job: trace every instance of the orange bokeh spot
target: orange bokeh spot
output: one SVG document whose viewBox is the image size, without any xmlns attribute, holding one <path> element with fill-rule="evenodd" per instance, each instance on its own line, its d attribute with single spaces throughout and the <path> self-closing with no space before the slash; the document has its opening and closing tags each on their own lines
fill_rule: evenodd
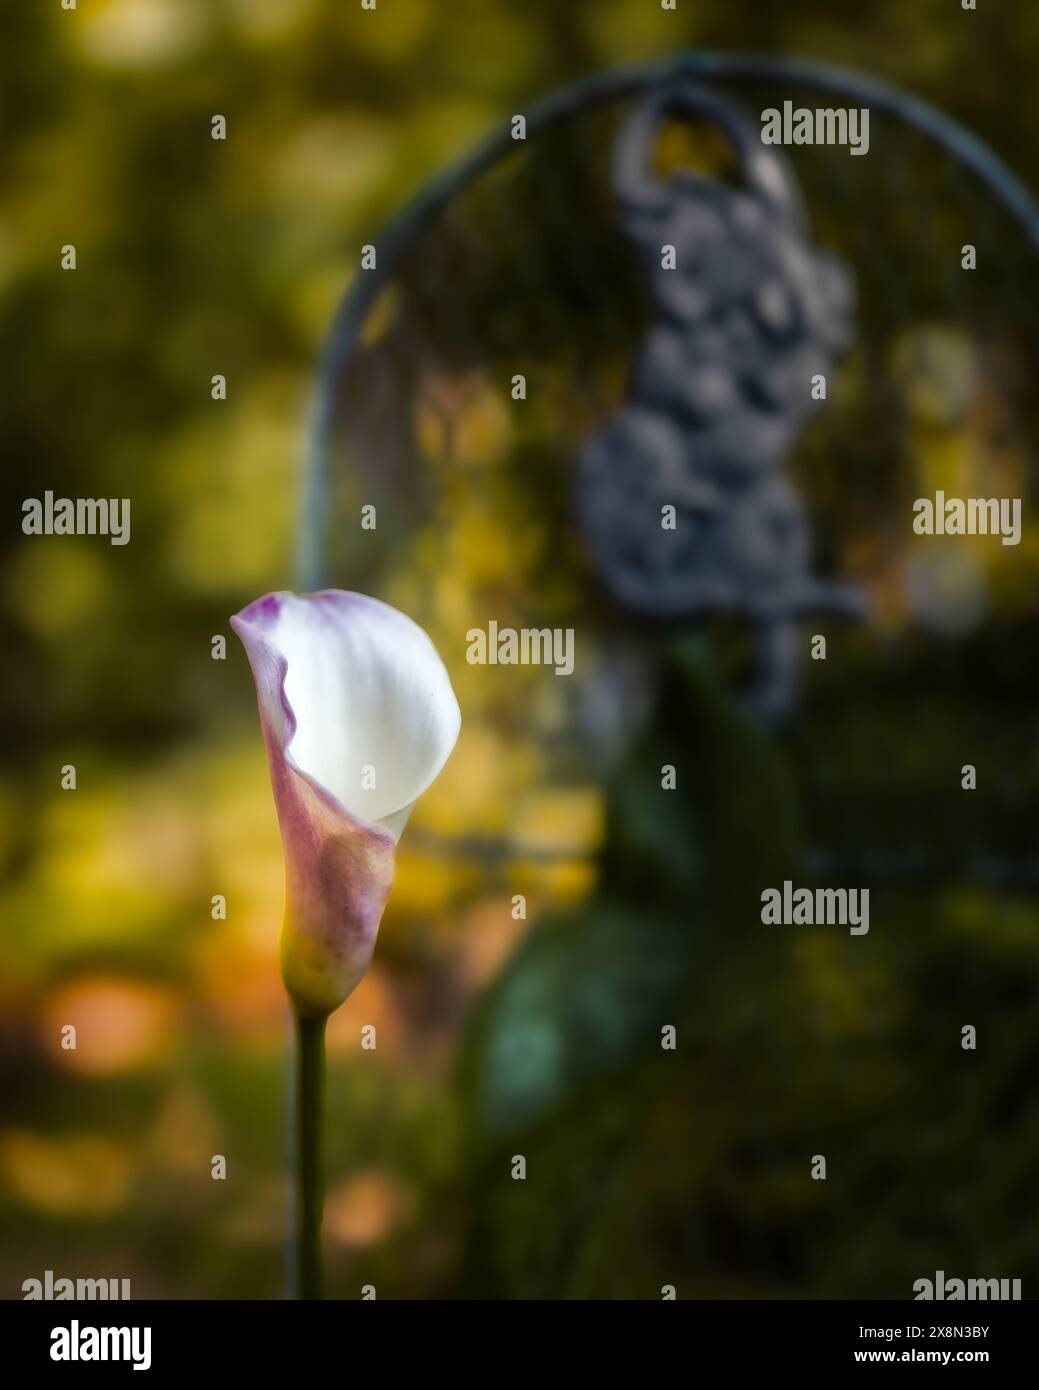
<svg viewBox="0 0 1039 1390">
<path fill-rule="evenodd" d="M 359 1174 L 334 1188 L 327 1196 L 324 1225 L 331 1238 L 346 1246 L 362 1247 L 371 1245 L 384 1238 L 410 1207 L 410 1199 L 405 1189 L 394 1179 L 381 1171 L 372 1169 Z"/>
<path fill-rule="evenodd" d="M 40 1026 L 45 1047 L 54 1058 L 73 1070 L 96 1076 L 132 1070 L 155 1060 L 170 1042 L 176 1001 L 170 990 L 148 983 L 111 976 L 96 975 L 77 979 L 58 988 L 44 1006 Z M 69 1024 L 75 1028 L 75 1048 L 70 1046 Z"/>
</svg>

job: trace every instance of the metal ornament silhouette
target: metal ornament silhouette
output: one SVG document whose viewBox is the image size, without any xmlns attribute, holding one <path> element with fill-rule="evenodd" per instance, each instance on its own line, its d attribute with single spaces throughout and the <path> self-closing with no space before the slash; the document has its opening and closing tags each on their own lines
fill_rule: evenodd
<svg viewBox="0 0 1039 1390">
<path fill-rule="evenodd" d="M 749 699 L 762 714 L 779 715 L 793 703 L 801 638 L 797 622 L 810 611 L 855 613 L 862 608 L 854 592 L 811 575 L 808 525 L 800 499 L 782 473 L 789 449 L 814 409 L 809 378 L 835 363 L 851 332 L 851 285 L 844 266 L 810 246 L 803 204 L 786 160 L 769 146 L 720 84 L 813 92 L 868 108 L 892 130 L 929 141 L 937 158 L 977 184 L 976 208 L 1007 213 L 1032 248 L 1039 249 L 1039 206 L 1028 189 L 978 136 L 926 102 L 871 75 L 808 59 L 775 55 L 695 52 L 644 65 L 600 73 L 550 94 L 526 109 L 525 155 L 533 157 L 539 138 L 631 99 L 640 103 L 624 125 L 614 152 L 614 190 L 627 229 L 646 262 L 655 324 L 637 350 L 626 406 L 579 451 L 576 508 L 581 529 L 605 586 L 635 612 L 688 622 L 718 611 L 735 610 L 755 624 L 759 665 Z M 460 159 L 425 184 L 377 235 L 378 268 L 355 278 L 340 303 L 318 364 L 299 534 L 298 588 L 316 591 L 331 582 L 335 479 L 344 464 L 348 385 L 364 359 L 364 330 L 384 289 L 401 281 L 402 264 L 449 217 L 457 200 L 521 152 L 504 120 Z M 652 176 L 648 155 L 662 115 L 679 109 L 716 122 L 739 154 L 743 189 L 678 173 L 664 184 Z M 660 508 L 670 503 L 681 517 L 676 531 L 663 530 Z M 676 246 L 677 269 L 661 270 L 660 247 Z"/>
<path fill-rule="evenodd" d="M 796 688 L 799 619 L 814 611 L 859 616 L 865 608 L 856 590 L 815 577 L 810 570 L 810 532 L 802 500 L 782 471 L 789 449 L 819 404 L 812 396 L 812 377 L 828 374 L 852 338 L 853 282 L 838 259 L 811 246 L 802 200 L 787 161 L 760 143 L 759 133 L 736 105 L 715 91 L 689 82 L 664 88 L 641 103 L 623 127 L 615 150 L 614 185 L 624 224 L 644 265 L 655 320 L 636 352 L 626 404 L 584 448 L 578 460 L 576 505 L 579 521 L 604 583 L 623 604 L 648 615 L 689 619 L 724 612 L 745 615 L 755 626 L 758 668 L 746 699 L 763 717 L 780 717 L 790 708 Z M 652 177 L 651 154 L 662 120 L 676 112 L 705 117 L 720 128 L 738 155 L 742 187 L 681 170 L 664 181 Z M 674 268 L 663 269 L 663 247 L 674 246 Z M 675 508 L 673 530 L 662 525 L 668 506 Z"/>
</svg>

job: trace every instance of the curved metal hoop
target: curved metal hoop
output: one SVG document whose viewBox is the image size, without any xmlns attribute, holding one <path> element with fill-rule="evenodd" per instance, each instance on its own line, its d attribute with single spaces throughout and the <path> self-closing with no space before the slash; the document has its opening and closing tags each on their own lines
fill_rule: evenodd
<svg viewBox="0 0 1039 1390">
<path fill-rule="evenodd" d="M 778 176 L 781 167 L 761 143 L 757 125 L 735 109 L 731 100 L 721 95 L 718 89 L 700 82 L 662 83 L 656 95 L 643 102 L 627 120 L 618 137 L 614 153 L 614 186 L 619 200 L 629 207 L 662 210 L 670 204 L 671 195 L 664 183 L 654 177 L 645 160 L 652 134 L 663 117 L 680 112 L 687 116 L 707 116 L 725 135 L 738 158 L 739 167 L 746 186 L 781 213 L 800 222 L 805 217 L 798 186 Z M 686 184 L 699 185 L 703 177 L 688 171 L 671 175 Z"/>
<path fill-rule="evenodd" d="M 527 134 L 538 132 L 579 111 L 640 92 L 646 88 L 682 76 L 731 81 L 787 80 L 849 97 L 896 116 L 935 140 L 984 182 L 995 197 L 1021 225 L 1034 247 L 1039 250 L 1039 204 L 1028 189 L 984 142 L 935 107 L 882 80 L 837 65 L 766 55 L 691 53 L 660 63 L 612 70 L 574 84 L 542 100 L 527 112 Z M 329 443 L 335 416 L 335 391 L 350 363 L 366 316 L 406 250 L 433 216 L 479 174 L 517 149 L 506 122 L 501 129 L 484 138 L 456 163 L 428 181 L 377 237 L 380 264 L 350 287 L 337 308 L 319 363 L 311 418 L 297 557 L 297 584 L 304 592 L 319 589 L 326 581 L 325 525 L 330 487 Z"/>
</svg>

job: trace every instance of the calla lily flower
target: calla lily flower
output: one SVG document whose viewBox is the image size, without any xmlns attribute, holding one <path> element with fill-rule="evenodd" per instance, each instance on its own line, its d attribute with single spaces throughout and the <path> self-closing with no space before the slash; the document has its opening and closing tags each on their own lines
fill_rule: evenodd
<svg viewBox="0 0 1039 1390">
<path fill-rule="evenodd" d="M 253 673 L 285 858 L 286 900 L 281 946 L 282 976 L 300 1018 L 321 1018 L 339 1006 L 358 983 L 370 962 L 380 921 L 393 879 L 395 849 L 415 800 L 432 784 L 452 751 L 460 729 L 460 710 L 446 670 L 428 634 L 404 614 L 371 597 L 335 589 L 312 594 L 272 593 L 248 605 L 230 620 L 246 651 Z"/>
</svg>

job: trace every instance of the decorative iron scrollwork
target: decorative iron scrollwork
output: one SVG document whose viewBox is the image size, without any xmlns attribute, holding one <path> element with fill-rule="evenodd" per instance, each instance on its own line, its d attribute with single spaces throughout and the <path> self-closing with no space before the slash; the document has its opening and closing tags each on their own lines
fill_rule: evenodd
<svg viewBox="0 0 1039 1390">
<path fill-rule="evenodd" d="M 741 613 L 757 627 L 758 670 L 748 698 L 761 715 L 779 717 L 789 708 L 796 685 L 797 620 L 812 610 L 858 616 L 865 605 L 856 590 L 815 577 L 810 570 L 810 532 L 802 500 L 782 471 L 787 452 L 818 405 L 811 392 L 812 377 L 827 376 L 852 337 L 853 282 L 846 268 L 833 256 L 810 245 L 804 208 L 788 162 L 761 144 L 757 130 L 735 104 L 703 85 L 687 82 L 660 89 L 640 104 L 622 129 L 615 151 L 614 184 L 625 227 L 643 262 L 655 320 L 635 355 L 626 405 L 582 450 L 577 469 L 577 508 L 580 523 L 605 584 L 627 607 L 660 617 L 695 618 L 714 612 Z M 740 187 L 683 170 L 662 181 L 652 174 L 651 154 L 661 121 L 677 111 L 708 119 L 721 129 L 739 158 Z M 661 525 L 668 505 L 677 509 L 674 530 Z M 664 268 L 662 248 L 675 247 L 675 268 Z"/>
</svg>

